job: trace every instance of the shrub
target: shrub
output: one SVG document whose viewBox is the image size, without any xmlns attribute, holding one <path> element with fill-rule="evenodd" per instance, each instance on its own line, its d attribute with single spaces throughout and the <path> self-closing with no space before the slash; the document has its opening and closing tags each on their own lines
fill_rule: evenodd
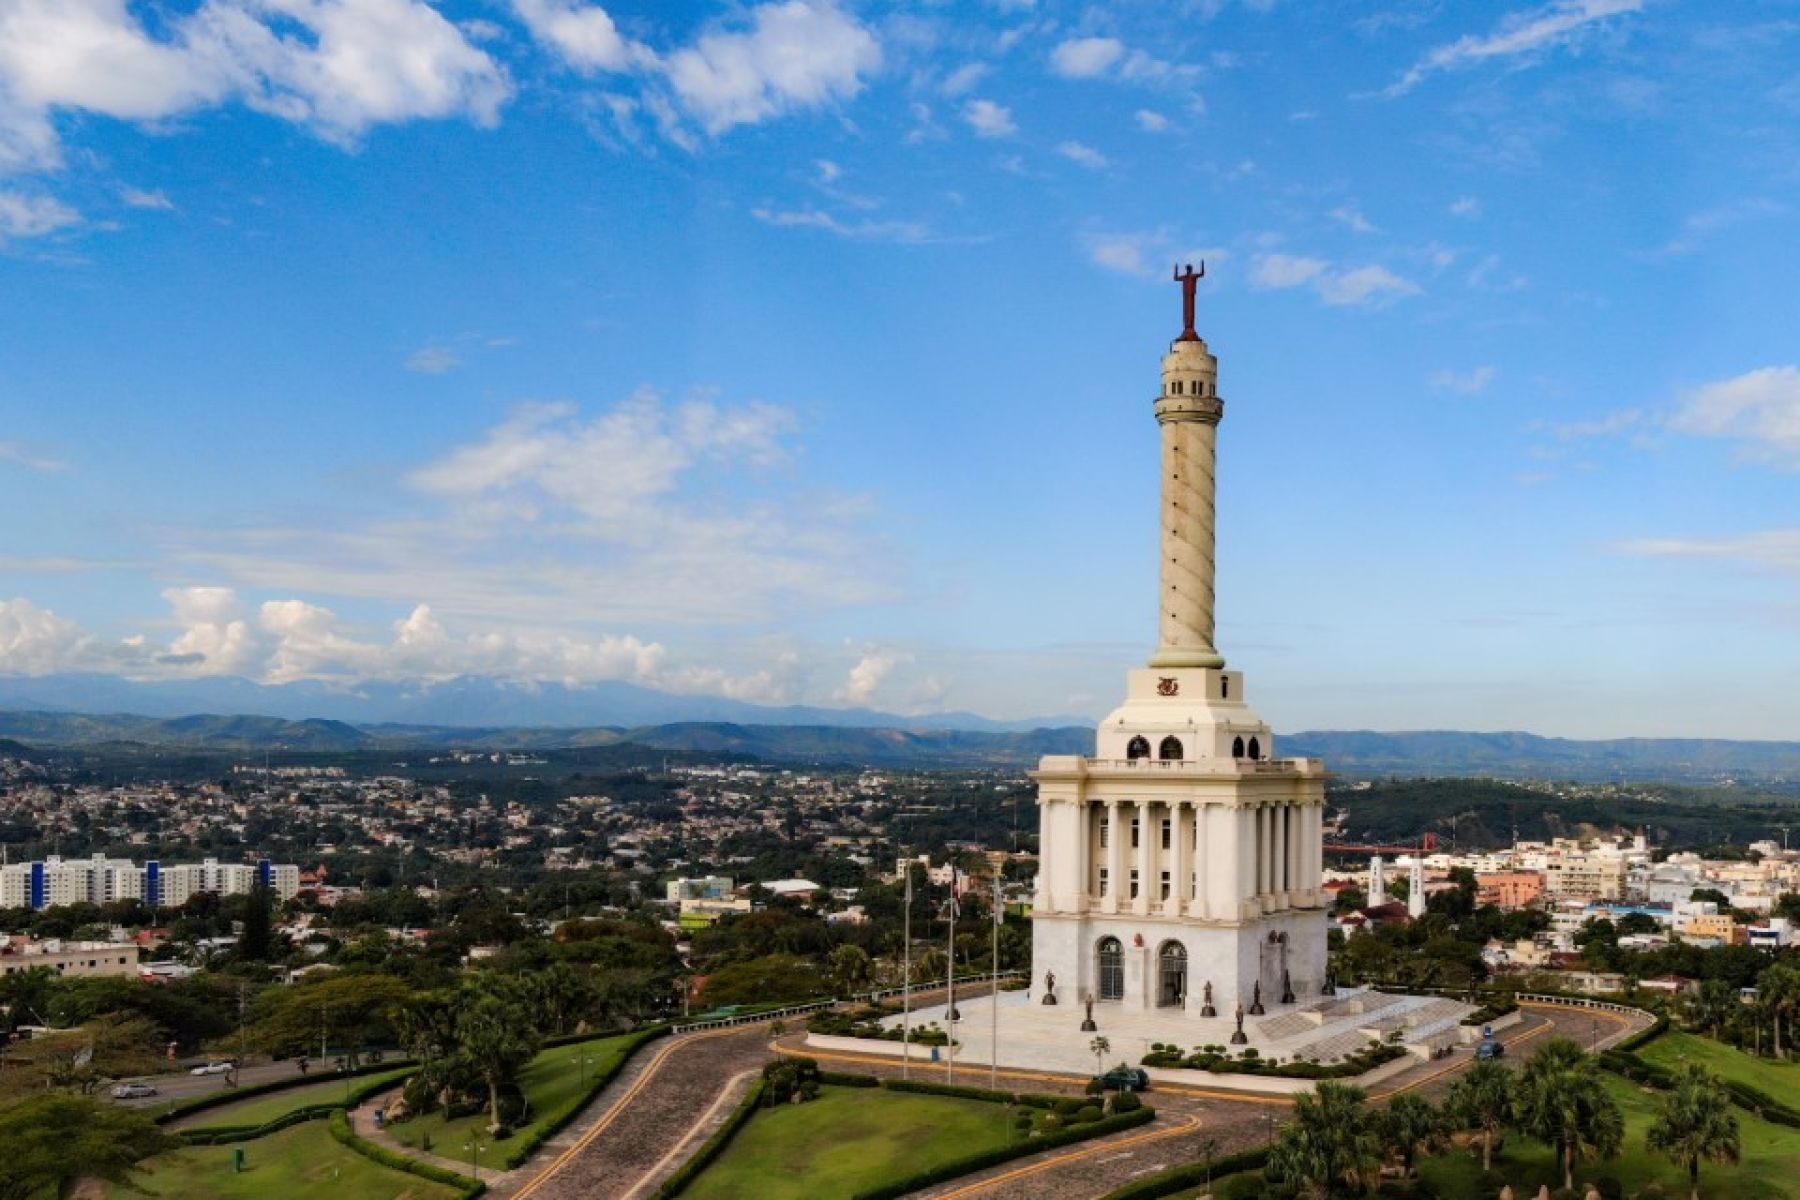
<svg viewBox="0 0 1800 1200">
<path fill-rule="evenodd" d="M 1123 1091 L 1112 1096 L 1111 1111 L 1116 1114 L 1132 1112 L 1141 1108 L 1143 1102 L 1137 1093 L 1129 1091 Z"/>
<path fill-rule="evenodd" d="M 1105 1089 L 1103 1084 L 1099 1078 L 1089 1079 L 1084 1088 L 1085 1093 L 1089 1095 L 1099 1095 L 1103 1093 Z"/>
<path fill-rule="evenodd" d="M 1100 1120 L 1104 1114 L 1099 1106 L 1090 1104 L 1082 1107 L 1070 1118 L 1070 1124 L 1086 1124 Z"/>
</svg>

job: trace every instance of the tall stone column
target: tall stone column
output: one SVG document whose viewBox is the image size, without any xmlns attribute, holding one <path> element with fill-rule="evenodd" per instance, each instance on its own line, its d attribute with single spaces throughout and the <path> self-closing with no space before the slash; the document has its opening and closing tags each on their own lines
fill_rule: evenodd
<svg viewBox="0 0 1800 1200">
<path fill-rule="evenodd" d="M 1162 437 L 1159 646 L 1149 661 L 1151 667 L 1219 667 L 1225 662 L 1214 646 L 1215 473 L 1217 428 L 1224 408 L 1216 393 L 1217 364 L 1202 340 L 1188 332 L 1174 342 L 1163 361 L 1163 392 L 1154 406 Z"/>
<path fill-rule="evenodd" d="M 1160 830 L 1153 818 L 1154 805 L 1140 801 L 1136 806 L 1138 817 L 1139 839 L 1135 861 L 1139 882 L 1138 896 L 1131 906 L 1136 915 L 1147 915 L 1151 912 L 1153 895 L 1158 883 L 1156 868 L 1156 848 L 1160 842 Z"/>
<path fill-rule="evenodd" d="M 1102 912 L 1117 913 L 1121 911 L 1120 899 L 1125 893 L 1129 883 L 1125 869 L 1125 844 L 1129 834 L 1124 819 L 1122 801 L 1107 798 L 1105 818 L 1108 824 L 1108 845 L 1107 850 L 1108 882 L 1102 902 Z"/>
<path fill-rule="evenodd" d="M 1171 803 L 1171 847 L 1167 858 L 1171 876 L 1171 894 L 1163 907 L 1164 915 L 1179 919 L 1184 913 L 1184 906 L 1188 898 L 1192 856 L 1192 836 L 1187 827 L 1189 814 L 1194 810 L 1186 801 L 1177 800 Z"/>
<path fill-rule="evenodd" d="M 1074 804 L 1073 840 L 1070 857 L 1074 858 L 1076 887 L 1065 910 L 1079 913 L 1088 911 L 1092 905 L 1091 889 L 1093 873 L 1094 834 L 1093 805 L 1083 798 Z"/>
</svg>

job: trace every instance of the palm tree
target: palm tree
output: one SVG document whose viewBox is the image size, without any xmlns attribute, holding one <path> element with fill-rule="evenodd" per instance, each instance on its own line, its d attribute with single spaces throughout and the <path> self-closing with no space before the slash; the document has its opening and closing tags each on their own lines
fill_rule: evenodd
<svg viewBox="0 0 1800 1200">
<path fill-rule="evenodd" d="M 531 1027 L 519 1018 L 523 999 L 516 988 L 480 985 L 467 988 L 457 1016 L 458 1055 L 481 1080 L 487 1089 L 491 1132 L 501 1127 L 500 1095 L 503 1089 L 516 1081 L 519 1074 L 539 1049 L 539 1038 Z"/>
<path fill-rule="evenodd" d="M 1385 1109 L 1375 1114 L 1374 1128 L 1389 1151 L 1399 1155 L 1405 1179 L 1413 1176 L 1415 1156 L 1420 1148 L 1428 1148 L 1439 1140 L 1444 1130 L 1444 1116 L 1430 1102 L 1415 1093 L 1404 1093 L 1393 1098 Z"/>
<path fill-rule="evenodd" d="M 1483 1172 L 1492 1170 L 1492 1148 L 1500 1132 L 1511 1121 L 1514 1105 L 1514 1074 L 1499 1061 L 1490 1059 L 1472 1064 L 1452 1085 L 1446 1098 L 1446 1109 L 1458 1121 L 1483 1132 Z"/>
<path fill-rule="evenodd" d="M 857 945 L 847 944 L 835 948 L 830 957 L 831 975 L 840 995 L 850 995 L 867 991 L 872 977 L 872 962 L 866 951 Z"/>
<path fill-rule="evenodd" d="M 1771 1017 L 1773 1037 L 1773 1053 L 1776 1058 L 1784 1058 L 1782 1038 L 1784 1018 L 1790 1017 L 1800 1003 L 1800 971 L 1786 963 L 1778 963 L 1768 968 L 1757 980 L 1757 995 L 1759 1003 Z"/>
<path fill-rule="evenodd" d="M 1729 1019 L 1736 1001 L 1729 984 L 1721 980 L 1707 980 L 1702 983 L 1696 995 L 1689 1000 L 1686 1006 L 1686 1016 L 1691 1029 L 1715 1035 Z"/>
<path fill-rule="evenodd" d="M 1691 1200 L 1699 1200 L 1699 1166 L 1704 1159 L 1727 1165 L 1739 1161 L 1740 1141 L 1737 1120 L 1731 1110 L 1730 1097 L 1719 1078 L 1698 1064 L 1687 1064 L 1678 1069 L 1673 1087 L 1666 1095 L 1654 1121 L 1645 1134 L 1648 1148 L 1664 1155 L 1689 1172 Z"/>
<path fill-rule="evenodd" d="M 1292 1120 L 1284 1126 L 1268 1157 L 1264 1175 L 1272 1182 L 1296 1187 L 1306 1200 L 1327 1200 L 1335 1194 L 1363 1194 L 1378 1176 L 1380 1140 L 1366 1106 L 1366 1094 L 1361 1089 L 1328 1081 L 1319 1082 L 1314 1095 L 1296 1095 Z"/>
<path fill-rule="evenodd" d="M 1515 1095 L 1515 1119 L 1520 1130 L 1554 1148 L 1563 1167 L 1565 1188 L 1573 1190 L 1575 1165 L 1583 1157 L 1606 1158 L 1620 1153 L 1624 1134 L 1623 1115 L 1598 1072 L 1596 1061 L 1586 1056 L 1577 1043 L 1565 1038 L 1554 1038 L 1543 1045 L 1521 1071 Z"/>
<path fill-rule="evenodd" d="M 1110 1051 L 1111 1047 L 1109 1039 L 1102 1035 L 1091 1039 L 1089 1050 L 1095 1055 L 1097 1068 L 1096 1075 L 1104 1072 L 1103 1061 L 1104 1056 Z"/>
</svg>

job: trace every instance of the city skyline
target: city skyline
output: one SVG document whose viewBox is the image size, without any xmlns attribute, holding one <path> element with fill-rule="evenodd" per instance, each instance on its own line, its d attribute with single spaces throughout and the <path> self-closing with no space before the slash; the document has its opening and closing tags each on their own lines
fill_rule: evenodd
<svg viewBox="0 0 1800 1200">
<path fill-rule="evenodd" d="M 1277 728 L 1519 728 L 1558 736 L 1792 736 L 1800 528 L 1793 525 L 1800 377 L 1783 290 L 1800 260 L 1791 195 L 1800 159 L 1800 84 L 1785 7 L 1576 0 L 1475 11 L 1420 4 L 1193 3 L 1145 13 L 1010 0 L 926 8 L 797 0 L 669 15 L 653 5 L 345 0 L 315 5 L 0 2 L 0 459 L 0 673 L 425 683 L 473 674 L 536 686 L 609 681 L 756 701 L 1018 716 L 1097 716 L 1155 645 L 1155 361 L 1181 326 L 1170 263 L 1206 261 L 1197 325 L 1221 363 L 1219 647 Z"/>
</svg>

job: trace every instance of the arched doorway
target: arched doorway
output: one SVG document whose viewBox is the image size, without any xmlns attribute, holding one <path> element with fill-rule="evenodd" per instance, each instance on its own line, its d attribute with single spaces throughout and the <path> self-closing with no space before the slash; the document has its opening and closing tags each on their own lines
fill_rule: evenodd
<svg viewBox="0 0 1800 1200">
<path fill-rule="evenodd" d="M 1259 738 L 1253 736 L 1248 743 L 1248 757 L 1254 760 L 1260 760 L 1261 756 L 1261 750 Z"/>
<path fill-rule="evenodd" d="M 1176 941 L 1167 941 L 1160 947 L 1158 959 L 1158 1006 L 1177 1007 L 1184 1005 L 1187 985 L 1187 954 L 1183 945 Z"/>
<path fill-rule="evenodd" d="M 1124 991 L 1122 943 L 1116 938 L 1106 937 L 1098 943 L 1096 951 L 1097 996 L 1100 1001 L 1122 1000 Z"/>
<path fill-rule="evenodd" d="M 1135 736 L 1129 742 L 1127 748 L 1127 760 L 1135 760 L 1149 757 L 1151 752 L 1150 744 L 1147 739 L 1141 736 Z"/>
<path fill-rule="evenodd" d="M 1232 748 L 1232 756 L 1235 758 L 1243 758 L 1245 753 L 1245 744 L 1242 736 L 1236 736 L 1234 740 Z"/>
</svg>

